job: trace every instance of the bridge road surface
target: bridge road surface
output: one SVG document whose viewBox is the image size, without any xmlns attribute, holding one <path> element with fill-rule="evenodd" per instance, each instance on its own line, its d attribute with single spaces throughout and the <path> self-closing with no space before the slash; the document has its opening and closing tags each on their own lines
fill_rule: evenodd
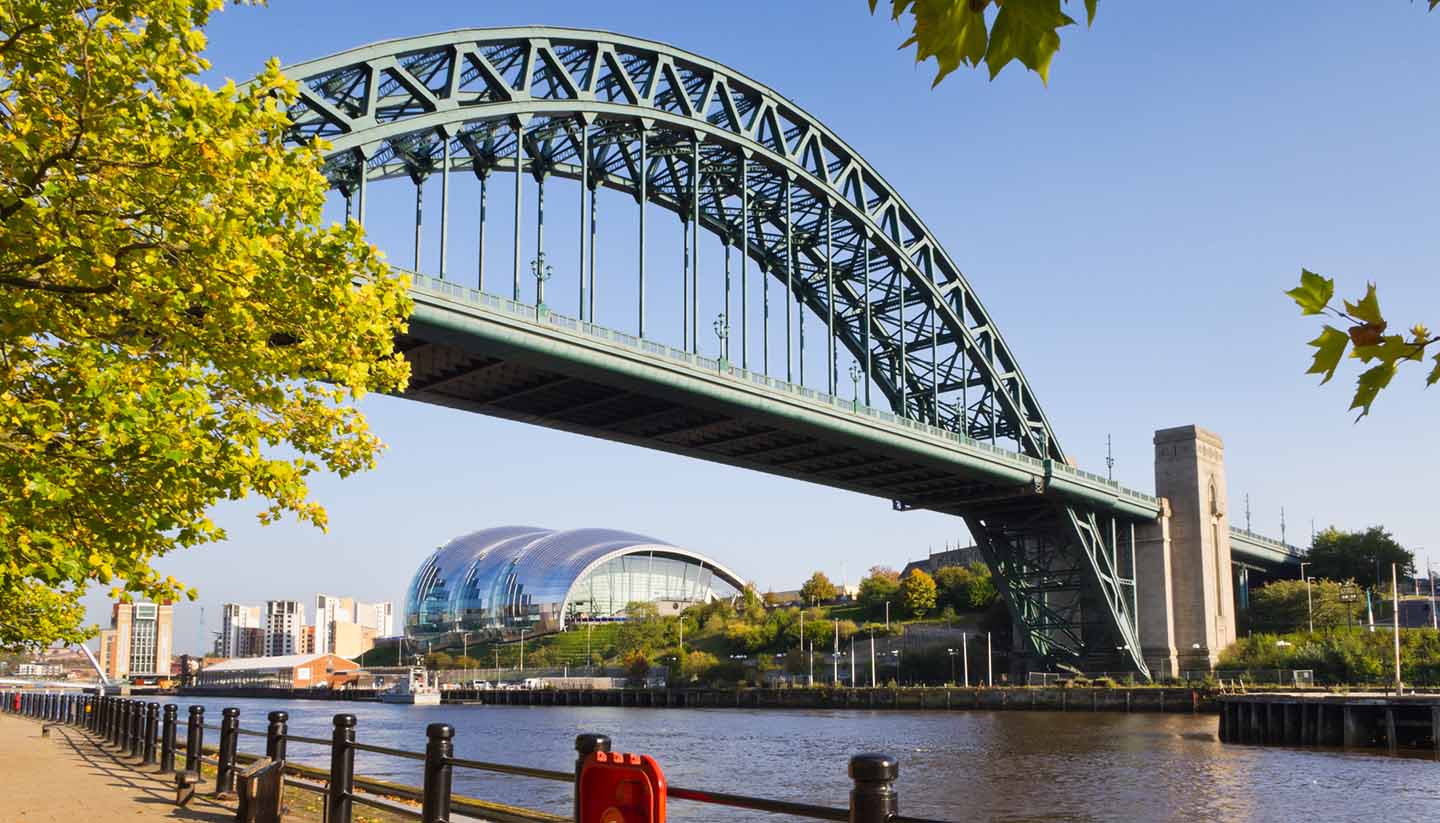
<svg viewBox="0 0 1440 823">
<path fill-rule="evenodd" d="M 202 821 L 206 823 L 232 823 L 236 816 L 234 800 L 224 804 L 208 797 L 215 784 L 210 773 L 186 808 L 175 807 L 173 782 L 150 766 L 139 770 L 78 728 L 54 726 L 48 739 L 41 736 L 41 722 L 0 714 L 0 823 L 149 823 L 153 821 Z M 311 793 L 289 787 L 286 796 L 291 809 L 285 820 L 297 823 L 320 823 L 320 810 Z M 353 823 L 398 823 L 409 818 L 356 806 Z M 471 819 L 452 815 L 457 822 Z"/>
</svg>

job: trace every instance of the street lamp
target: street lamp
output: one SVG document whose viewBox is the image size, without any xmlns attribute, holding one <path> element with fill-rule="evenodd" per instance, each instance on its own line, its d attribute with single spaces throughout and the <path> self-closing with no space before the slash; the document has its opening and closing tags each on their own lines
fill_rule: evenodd
<svg viewBox="0 0 1440 823">
<path fill-rule="evenodd" d="M 890 627 L 890 601 L 886 600 L 885 603 L 885 624 L 887 631 Z"/>
<path fill-rule="evenodd" d="M 719 360 L 723 368 L 728 360 L 728 319 L 725 313 L 721 311 L 711 325 L 718 339 L 720 352 Z"/>
<path fill-rule="evenodd" d="M 1302 577 L 1305 581 L 1307 594 L 1307 610 L 1309 629 L 1309 633 L 1313 634 L 1314 630 L 1313 621 L 1313 606 L 1311 596 L 1311 588 L 1310 577 L 1305 574 L 1305 567 L 1314 563 L 1309 561 L 1305 561 L 1300 563 Z"/>
<path fill-rule="evenodd" d="M 537 303 L 536 307 L 537 319 L 543 315 L 545 310 L 544 301 L 544 283 L 553 276 L 553 267 L 545 262 L 545 254 L 542 250 L 531 262 L 532 272 L 537 281 Z"/>
<path fill-rule="evenodd" d="M 1397 696 L 1403 694 L 1403 684 L 1401 676 L 1400 639 L 1398 584 L 1398 563 L 1392 563 L 1392 581 L 1393 611 L 1394 663 L 1395 686 Z"/>
<path fill-rule="evenodd" d="M 948 648 L 947 651 L 950 659 L 951 671 L 951 677 L 950 682 L 953 684 L 956 678 L 955 675 L 955 661 L 956 649 L 952 648 Z"/>
<path fill-rule="evenodd" d="M 852 402 L 854 409 L 858 411 L 860 388 L 860 380 L 863 375 L 863 371 L 858 362 L 852 362 L 849 370 L 849 374 L 852 379 L 853 388 L 852 395 Z"/>
</svg>

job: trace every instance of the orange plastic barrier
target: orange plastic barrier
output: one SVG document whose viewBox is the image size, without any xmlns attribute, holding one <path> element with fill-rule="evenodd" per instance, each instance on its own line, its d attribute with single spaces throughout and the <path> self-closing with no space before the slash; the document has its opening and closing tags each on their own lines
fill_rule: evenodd
<svg viewBox="0 0 1440 823">
<path fill-rule="evenodd" d="M 579 786 L 580 800 L 579 823 L 664 823 L 666 816 L 666 785 L 662 770 L 654 759 L 647 755 L 596 752 L 587 759 L 582 767 Z"/>
</svg>

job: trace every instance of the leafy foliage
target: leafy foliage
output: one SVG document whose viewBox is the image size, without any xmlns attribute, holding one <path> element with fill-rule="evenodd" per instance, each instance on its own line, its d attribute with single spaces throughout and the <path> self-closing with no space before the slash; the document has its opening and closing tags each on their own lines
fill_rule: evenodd
<svg viewBox="0 0 1440 823">
<path fill-rule="evenodd" d="M 1250 609 L 1244 617 L 1250 629 L 1271 632 L 1299 632 L 1308 630 L 1312 609 L 1315 628 L 1321 631 L 1359 624 L 1364 611 L 1364 602 L 1340 602 L 1343 583 L 1335 580 L 1311 578 L 1308 592 L 1305 580 L 1277 580 L 1251 591 Z"/>
<path fill-rule="evenodd" d="M 859 583 L 857 599 L 869 615 L 876 618 L 884 614 L 885 602 L 898 602 L 900 587 L 897 579 L 886 574 L 873 571 Z"/>
<path fill-rule="evenodd" d="M 1259 633 L 1241 639 L 1220 654 L 1220 667 L 1227 669 L 1314 669 L 1317 682 L 1331 684 L 1360 684 L 1388 682 L 1393 676 L 1393 638 L 1390 632 L 1357 631 L 1282 635 Z M 1440 634 L 1432 629 L 1412 629 L 1401 632 L 1402 679 L 1408 684 L 1433 686 L 1440 685 Z"/>
<path fill-rule="evenodd" d="M 916 63 L 935 58 L 938 68 L 932 87 L 961 66 L 978 67 L 983 61 L 992 80 L 1010 62 L 1018 60 L 1048 83 L 1049 67 L 1061 44 L 1059 30 L 1076 22 L 1062 11 L 1062 0 L 890 0 L 891 18 L 897 21 L 908 12 L 912 19 L 912 34 L 899 48 L 916 47 Z M 1099 0 L 1084 0 L 1088 24 L 1093 22 Z M 880 0 L 869 0 L 871 14 L 876 12 Z M 996 10 L 987 24 L 987 12 L 992 5 Z"/>
<path fill-rule="evenodd" d="M 324 529 L 326 512 L 309 497 L 306 478 L 321 469 L 345 475 L 371 467 L 382 446 L 353 405 L 365 392 L 400 390 L 408 380 L 408 366 L 391 346 L 409 311 L 404 282 L 392 276 L 357 224 L 318 227 L 326 190 L 320 143 L 293 150 L 283 143 L 297 89 L 271 62 L 249 87 L 206 88 L 193 77 L 205 68 L 203 27 L 221 0 L 136 0 L 121 4 L 20 0 L 0 5 L 0 488 L 0 619 L 5 643 L 75 639 L 80 627 L 76 599 L 92 581 L 112 586 L 112 594 L 170 600 L 196 593 L 155 570 L 151 562 L 175 549 L 223 540 L 226 534 L 205 515 L 212 504 L 257 495 L 267 500 L 262 523 L 288 514 Z"/>
<path fill-rule="evenodd" d="M 937 602 L 958 611 L 982 611 L 989 608 L 997 599 L 998 595 L 989 567 L 982 563 L 975 563 L 968 566 L 946 566 L 938 569 L 934 577 L 938 590 Z"/>
<path fill-rule="evenodd" d="M 831 601 L 838 595 L 838 589 L 823 572 L 817 571 L 801 586 L 800 593 L 803 602 L 815 604 Z"/>
<path fill-rule="evenodd" d="M 1332 527 L 1327 528 L 1317 534 L 1307 557 L 1314 576 L 1335 580 L 1353 580 L 1359 585 L 1371 589 L 1388 588 L 1391 563 L 1399 563 L 1398 576 L 1407 577 L 1414 575 L 1414 553 L 1401 546 L 1386 529 L 1378 525 L 1359 532 L 1344 532 Z"/>
<path fill-rule="evenodd" d="M 1350 410 L 1360 409 L 1360 417 L 1368 415 L 1378 394 L 1390 384 L 1400 365 L 1409 362 L 1423 362 L 1429 354 L 1429 348 L 1440 341 L 1440 335 L 1434 334 L 1423 324 L 1415 324 L 1406 334 L 1386 334 L 1389 324 L 1381 310 L 1375 285 L 1368 284 L 1366 292 L 1358 301 L 1343 300 L 1343 309 L 1333 306 L 1335 287 L 1334 280 L 1302 268 L 1300 285 L 1286 292 L 1296 303 L 1304 316 L 1328 314 L 1349 325 L 1345 330 L 1327 324 L 1309 345 L 1315 348 L 1312 363 L 1307 373 L 1322 375 L 1321 384 L 1327 383 L 1333 377 L 1348 349 L 1351 357 L 1372 365 L 1358 376 Z M 1440 345 L 1433 356 L 1434 364 L 1426 379 L 1427 386 L 1440 381 Z"/>
<path fill-rule="evenodd" d="M 936 605 L 937 591 L 935 579 L 921 569 L 915 568 L 901 581 L 900 588 L 902 598 L 907 612 L 916 617 L 922 617 Z"/>
</svg>

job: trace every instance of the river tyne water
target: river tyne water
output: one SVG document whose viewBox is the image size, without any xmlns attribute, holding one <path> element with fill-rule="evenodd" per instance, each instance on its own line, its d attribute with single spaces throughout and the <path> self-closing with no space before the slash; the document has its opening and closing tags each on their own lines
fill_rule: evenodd
<svg viewBox="0 0 1440 823">
<path fill-rule="evenodd" d="M 672 785 L 845 807 L 848 801 L 847 763 L 851 753 L 882 751 L 900 758 L 899 805 L 904 814 L 954 821 L 1333 821 L 1382 819 L 1389 823 L 1440 819 L 1440 764 L 1429 758 L 1220 744 L 1215 716 L 1098 713 L 675 709 L 592 707 L 451 706 L 423 707 L 363 703 L 200 698 L 177 701 L 206 707 L 206 725 L 218 725 L 222 706 L 239 707 L 242 728 L 263 731 L 268 711 L 288 710 L 292 734 L 328 739 L 335 712 L 355 713 L 359 742 L 423 752 L 426 723 L 452 723 L 457 757 L 569 771 L 574 768 L 573 736 L 584 731 L 610 734 L 615 750 L 654 755 Z M 569 813 L 573 789 L 566 784 L 456 769 L 455 792 L 558 813 Z M 782 816 L 676 801 L 668 806 L 675 822 L 789 820 Z M 355 765 L 358 774 L 419 785 L 419 762 L 360 752 Z M 328 767 L 328 750 L 292 743 L 288 754 L 293 761 Z M 241 735 L 241 751 L 263 751 L 264 739 Z M 218 733 L 207 729 L 205 742 L 214 744 Z"/>
</svg>

